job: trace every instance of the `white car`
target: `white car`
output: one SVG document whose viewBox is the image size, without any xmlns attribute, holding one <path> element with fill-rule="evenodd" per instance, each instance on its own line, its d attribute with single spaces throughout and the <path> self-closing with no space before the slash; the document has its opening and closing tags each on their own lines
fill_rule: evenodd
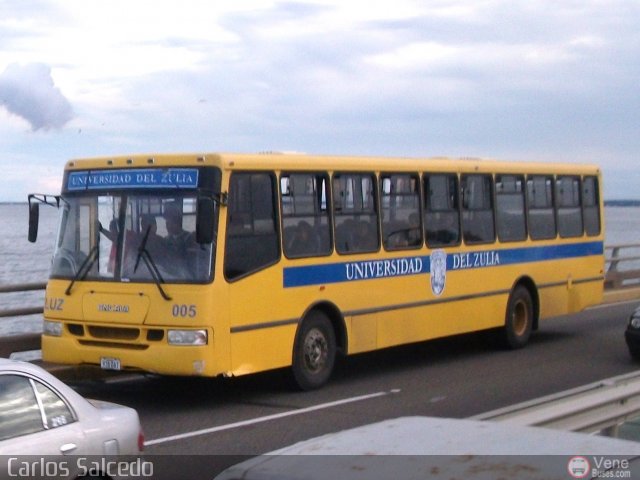
<svg viewBox="0 0 640 480">
<path fill-rule="evenodd" d="M 46 477 L 56 469 L 56 478 L 73 478 L 98 474 L 111 477 L 120 475 L 132 465 L 119 465 L 124 458 L 139 465 L 144 443 L 144 436 L 137 413 L 134 409 L 102 401 L 87 400 L 55 377 L 34 364 L 0 358 L 0 478 L 18 477 L 29 478 Z M 34 463 L 33 458 L 42 459 Z M 47 467 L 49 472 L 41 471 Z"/>
<path fill-rule="evenodd" d="M 589 472 L 596 478 L 604 474 L 624 478 L 640 478 L 633 475 L 640 470 L 640 444 L 635 442 L 543 428 L 514 425 L 504 422 L 428 417 L 400 417 L 317 437 L 250 459 L 229 468 L 216 476 L 214 480 L 323 480 L 327 479 L 356 480 L 397 479 L 410 480 L 462 478 L 475 479 L 515 478 L 529 480 L 547 478 L 585 478 Z"/>
</svg>

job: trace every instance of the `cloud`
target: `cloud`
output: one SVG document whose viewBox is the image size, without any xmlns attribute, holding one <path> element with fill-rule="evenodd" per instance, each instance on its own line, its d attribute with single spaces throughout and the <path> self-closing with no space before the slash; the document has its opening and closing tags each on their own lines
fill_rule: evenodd
<svg viewBox="0 0 640 480">
<path fill-rule="evenodd" d="M 73 110 L 70 103 L 55 85 L 51 75 L 51 69 L 47 65 L 36 63 L 22 65 L 13 63 L 0 75 L 0 103 L 7 111 L 24 119 L 30 124 L 33 131 L 55 129 L 61 128 L 73 118 Z"/>
<path fill-rule="evenodd" d="M 251 0 L 113 1 L 101 4 L 79 0 L 30 0 L 26 2 L 0 1 L 0 150 L 11 155 L 0 162 L 15 162 L 16 154 L 38 165 L 78 157 L 135 151 L 224 150 L 238 151 L 285 150 L 340 154 L 484 156 L 555 161 L 594 161 L 620 175 L 621 168 L 637 169 L 640 111 L 638 90 L 640 39 L 640 2 L 609 0 L 511 2 L 504 0 L 444 0 L 383 2 L 342 2 L 338 0 Z M 73 126 L 56 135 L 3 135 L 3 117 L 26 118 L 34 131 L 61 128 L 74 116 Z"/>
</svg>

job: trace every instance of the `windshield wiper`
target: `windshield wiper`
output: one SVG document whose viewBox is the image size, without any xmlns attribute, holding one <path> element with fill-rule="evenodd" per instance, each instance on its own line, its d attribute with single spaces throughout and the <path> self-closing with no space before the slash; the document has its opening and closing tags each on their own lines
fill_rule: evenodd
<svg viewBox="0 0 640 480">
<path fill-rule="evenodd" d="M 146 245 L 150 232 L 151 228 L 150 224 L 146 230 L 142 240 L 138 248 L 138 255 L 137 255 L 134 267 L 134 274 L 137 270 L 139 265 L 140 260 L 142 257 L 143 253 L 147 252 L 148 253 L 146 250 Z"/>
<path fill-rule="evenodd" d="M 147 267 L 163 299 L 170 301 L 172 299 L 164 290 L 160 284 L 165 283 L 159 270 L 152 258 L 150 254 L 146 249 L 146 245 L 149 235 L 151 227 L 149 226 L 146 231 L 138 249 L 138 253 L 134 267 L 133 273 L 137 271 L 139 264 L 141 258 Z"/>
<path fill-rule="evenodd" d="M 97 243 L 91 250 L 78 269 L 72 280 L 69 285 L 65 291 L 65 295 L 70 295 L 73 287 L 76 281 L 84 279 L 97 260 L 98 258 L 98 253 L 99 247 Z"/>
</svg>

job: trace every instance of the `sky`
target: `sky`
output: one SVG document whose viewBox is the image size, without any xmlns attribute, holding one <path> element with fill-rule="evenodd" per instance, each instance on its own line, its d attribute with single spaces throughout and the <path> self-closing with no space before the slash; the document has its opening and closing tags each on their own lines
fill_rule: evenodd
<svg viewBox="0 0 640 480">
<path fill-rule="evenodd" d="M 296 151 L 311 154 L 477 157 L 524 161 L 595 163 L 603 167 L 605 199 L 640 198 L 640 0 L 393 0 L 286 0 L 0 0 L 0 201 L 25 201 L 28 193 L 59 193 L 64 162 L 72 158 L 135 153 Z"/>
</svg>

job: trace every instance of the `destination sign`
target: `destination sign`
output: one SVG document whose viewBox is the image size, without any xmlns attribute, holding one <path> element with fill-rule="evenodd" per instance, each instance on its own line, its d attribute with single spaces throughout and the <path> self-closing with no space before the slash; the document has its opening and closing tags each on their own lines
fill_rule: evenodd
<svg viewBox="0 0 640 480">
<path fill-rule="evenodd" d="M 69 173 L 66 187 L 68 191 L 94 190 L 101 189 L 122 189 L 145 188 L 198 188 L 198 169 L 192 168 L 177 168 L 157 169 L 127 169 L 109 170 L 75 171 Z"/>
</svg>

